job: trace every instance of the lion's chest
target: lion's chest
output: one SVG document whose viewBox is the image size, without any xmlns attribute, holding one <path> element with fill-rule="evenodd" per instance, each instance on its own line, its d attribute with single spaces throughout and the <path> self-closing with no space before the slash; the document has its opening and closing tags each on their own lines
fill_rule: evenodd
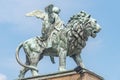
<svg viewBox="0 0 120 80">
<path fill-rule="evenodd" d="M 77 53 L 80 53 L 83 48 L 84 48 L 86 44 L 87 43 L 83 40 L 76 39 L 76 40 L 70 42 L 69 40 L 68 51 L 68 55 L 73 55 Z"/>
</svg>

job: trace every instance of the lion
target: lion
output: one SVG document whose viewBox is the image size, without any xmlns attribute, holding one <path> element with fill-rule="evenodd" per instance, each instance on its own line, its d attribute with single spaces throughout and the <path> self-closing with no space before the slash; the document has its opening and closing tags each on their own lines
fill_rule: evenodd
<svg viewBox="0 0 120 80">
<path fill-rule="evenodd" d="M 98 24 L 96 20 L 92 18 L 89 14 L 83 11 L 80 12 L 72 16 L 68 22 L 65 28 L 59 32 L 55 35 L 50 37 L 52 40 L 52 47 L 47 47 L 48 42 L 49 44 L 49 39 L 44 41 L 40 39 L 42 38 L 38 36 L 27 40 L 23 42 L 17 47 L 16 52 L 16 57 L 17 61 L 23 68 L 20 72 L 19 79 L 20 77 L 20 79 L 25 77 L 25 73 L 29 70 L 31 70 L 32 74 L 32 76 L 36 76 L 39 75 L 37 67 L 38 62 L 45 56 L 50 56 L 51 58 L 51 60 L 54 64 L 54 57 L 59 57 L 59 71 L 65 71 L 66 69 L 66 57 L 69 56 L 74 60 L 77 65 L 83 68 L 85 68 L 80 55 L 82 50 L 86 45 L 86 42 L 90 36 L 94 38 L 95 38 L 97 34 L 101 29 L 100 25 Z M 21 61 L 19 57 L 19 52 L 21 48 L 23 48 L 26 56 L 26 62 L 24 65 Z"/>
</svg>

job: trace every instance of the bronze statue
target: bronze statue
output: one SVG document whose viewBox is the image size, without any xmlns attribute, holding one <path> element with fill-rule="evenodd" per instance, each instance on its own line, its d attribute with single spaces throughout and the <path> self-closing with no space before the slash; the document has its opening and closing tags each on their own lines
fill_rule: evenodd
<svg viewBox="0 0 120 80">
<path fill-rule="evenodd" d="M 24 78 L 25 74 L 28 70 L 31 70 L 32 74 L 32 76 L 36 76 L 39 75 L 38 72 L 37 65 L 40 60 L 45 56 L 50 56 L 52 62 L 54 63 L 54 57 L 59 57 L 59 71 L 65 71 L 66 69 L 66 57 L 69 56 L 75 61 L 77 65 L 83 68 L 84 68 L 84 64 L 82 62 L 81 55 L 80 57 L 81 51 L 85 46 L 89 36 L 93 37 L 94 39 L 96 36 L 96 35 L 101 29 L 99 25 L 96 20 L 91 17 L 90 15 L 83 11 L 79 12 L 79 13 L 72 16 L 68 22 L 66 26 L 65 27 L 59 16 L 60 9 L 56 7 L 53 6 L 55 5 L 50 5 L 45 8 L 46 11 L 44 12 L 38 10 L 28 13 L 27 16 L 35 16 L 43 20 L 42 35 L 43 33 L 42 37 L 38 36 L 27 40 L 23 42 L 17 47 L 16 52 L 16 58 L 18 62 L 23 68 L 20 72 L 19 79 Z M 19 52 L 21 48 L 23 48 L 26 56 L 26 64 L 24 64 L 20 61 L 19 56 Z"/>
</svg>

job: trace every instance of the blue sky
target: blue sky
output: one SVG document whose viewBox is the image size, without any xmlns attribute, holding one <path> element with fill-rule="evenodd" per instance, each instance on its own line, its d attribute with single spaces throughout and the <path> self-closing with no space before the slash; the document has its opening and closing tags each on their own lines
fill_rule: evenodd
<svg viewBox="0 0 120 80">
<path fill-rule="evenodd" d="M 119 21 L 120 15 L 120 8 L 119 10 L 120 5 L 120 1 L 118 0 L 6 0 L 0 0 L 0 45 L 1 43 L 0 52 L 1 56 L 0 57 L 0 80 L 11 80 L 16 79 L 18 75 L 21 68 L 21 66 L 16 62 L 15 55 L 15 50 L 19 43 L 28 39 L 36 36 L 41 35 L 41 20 L 37 19 L 34 17 L 25 17 L 25 14 L 34 10 L 44 10 L 44 7 L 52 3 L 53 4 L 61 9 L 60 18 L 66 23 L 72 15 L 79 12 L 83 10 L 87 12 L 92 15 L 92 17 L 96 19 L 101 26 L 102 28 L 101 32 L 99 33 L 95 39 L 91 38 L 89 38 L 89 39 L 86 46 L 83 50 L 81 55 L 84 63 L 87 69 L 92 71 L 103 77 L 104 77 L 105 80 L 120 80 L 120 52 L 120 46 L 119 48 L 120 42 L 119 44 L 120 38 L 119 34 L 120 26 L 120 19 Z M 51 73 L 58 71 L 58 58 L 55 58 L 56 62 L 56 64 L 52 64 L 47 56 L 41 61 L 40 61 L 38 66 L 40 74 L 44 74 Z M 67 70 L 72 69 L 77 66 L 76 65 L 72 59 L 68 58 L 67 59 Z M 24 56 L 20 57 L 24 59 Z M 24 53 L 21 54 L 24 55 Z"/>
</svg>

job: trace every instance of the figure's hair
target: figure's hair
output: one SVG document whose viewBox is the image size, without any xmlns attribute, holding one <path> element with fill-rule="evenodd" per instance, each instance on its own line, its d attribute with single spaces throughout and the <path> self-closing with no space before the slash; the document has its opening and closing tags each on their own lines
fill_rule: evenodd
<svg viewBox="0 0 120 80">
<path fill-rule="evenodd" d="M 60 9 L 57 7 L 53 7 L 52 11 L 58 14 L 60 13 Z"/>
<path fill-rule="evenodd" d="M 55 13 L 59 14 L 59 13 L 61 10 L 57 7 L 56 7 L 52 4 L 51 4 L 46 7 L 45 8 L 45 12 L 47 12 L 49 14 L 54 12 Z"/>
</svg>

